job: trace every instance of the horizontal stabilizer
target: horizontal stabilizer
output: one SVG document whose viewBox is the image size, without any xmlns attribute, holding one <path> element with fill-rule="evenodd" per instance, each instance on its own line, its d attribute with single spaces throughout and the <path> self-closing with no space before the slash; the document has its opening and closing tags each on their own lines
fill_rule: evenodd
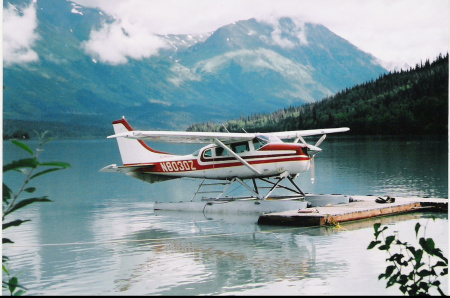
<svg viewBox="0 0 450 298">
<path fill-rule="evenodd" d="M 154 165 L 150 164 L 133 166 L 117 166 L 117 164 L 112 164 L 100 169 L 100 172 L 104 172 L 123 173 L 128 173 L 144 167 L 150 167 Z"/>
<path fill-rule="evenodd" d="M 132 166 L 117 166 L 117 164 L 112 164 L 105 167 L 100 170 L 100 172 L 123 173 L 129 176 L 149 183 L 153 183 L 180 178 L 181 177 L 174 177 L 143 172 L 143 170 L 149 167 L 153 167 L 153 164 L 140 165 Z"/>
</svg>

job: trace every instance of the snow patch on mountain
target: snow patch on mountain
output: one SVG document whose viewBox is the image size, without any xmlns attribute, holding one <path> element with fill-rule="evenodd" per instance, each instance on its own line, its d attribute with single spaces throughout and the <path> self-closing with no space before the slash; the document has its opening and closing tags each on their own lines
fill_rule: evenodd
<svg viewBox="0 0 450 298">
<path fill-rule="evenodd" d="M 190 34 L 182 35 L 184 34 L 176 35 L 172 34 L 162 35 L 156 35 L 166 42 L 167 46 L 160 51 L 164 53 L 168 52 L 170 57 L 175 53 L 183 51 L 196 44 L 200 42 L 204 42 L 210 35 L 211 37 L 212 31 L 211 33 L 197 34 Z"/>
<path fill-rule="evenodd" d="M 175 63 L 171 66 L 170 71 L 172 75 L 166 79 L 177 87 L 188 81 L 201 81 L 201 77 L 200 75 L 193 72 L 187 67 L 184 66 L 179 63 Z"/>
<path fill-rule="evenodd" d="M 249 50 L 245 49 L 228 52 L 209 59 L 198 62 L 194 67 L 197 73 L 216 73 L 229 66 L 232 61 L 240 65 L 244 71 L 251 72 L 257 72 L 265 69 L 277 72 L 283 76 L 288 78 L 292 76 L 303 79 L 310 78 L 310 69 L 307 67 L 293 61 L 269 49 L 260 48 L 255 50 Z"/>
<path fill-rule="evenodd" d="M 84 14 L 75 8 L 74 7 L 71 11 L 71 13 L 75 14 L 79 14 L 82 15 Z"/>
<path fill-rule="evenodd" d="M 279 18 L 281 19 L 265 20 L 261 21 L 262 23 L 266 23 L 272 28 L 270 34 L 266 35 L 262 35 L 258 38 L 269 46 L 278 46 L 285 49 L 292 49 L 298 46 L 307 46 L 308 44 L 306 25 L 303 21 L 297 19 L 283 18 Z"/>
</svg>

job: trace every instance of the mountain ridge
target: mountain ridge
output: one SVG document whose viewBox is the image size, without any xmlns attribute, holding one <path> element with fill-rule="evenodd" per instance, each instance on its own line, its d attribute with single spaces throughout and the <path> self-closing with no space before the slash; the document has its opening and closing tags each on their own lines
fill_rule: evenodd
<svg viewBox="0 0 450 298">
<path fill-rule="evenodd" d="M 187 131 L 218 131 L 225 132 L 225 128 L 231 132 L 240 132 L 244 130 L 250 132 L 261 132 L 314 129 L 345 126 L 351 128 L 347 135 L 433 135 L 448 136 L 448 58 L 448 52 L 445 56 L 441 54 L 432 62 L 428 61 L 408 70 L 394 71 L 381 76 L 377 79 L 342 90 L 334 95 L 314 103 L 297 106 L 286 107 L 267 114 L 258 114 L 248 115 L 239 119 L 232 119 L 220 124 L 211 122 L 203 123 L 193 123 Z"/>
<path fill-rule="evenodd" d="M 127 63 L 113 65 L 102 62 L 100 58 L 86 51 L 86 42 L 92 38 L 92 32 L 115 22 L 114 18 L 97 9 L 86 8 L 69 1 L 48 0 L 37 2 L 36 10 L 39 22 L 37 30 L 40 36 L 34 49 L 39 55 L 39 61 L 22 65 L 4 66 L 4 119 L 31 121 L 46 121 L 73 124 L 84 120 L 96 127 L 125 115 L 133 123 L 156 129 L 185 129 L 190 123 L 212 120 L 226 120 L 248 112 L 268 112 L 284 106 L 317 101 L 342 89 L 374 78 L 387 71 L 371 55 L 363 52 L 321 25 L 306 23 L 288 18 L 281 18 L 275 23 L 267 23 L 253 19 L 239 21 L 203 35 L 167 35 L 159 37 L 168 41 L 168 47 L 160 50 L 159 54 L 141 59 L 128 59 Z M 15 4 L 23 1 L 9 1 Z M 124 27 L 123 34 L 128 34 Z"/>
</svg>

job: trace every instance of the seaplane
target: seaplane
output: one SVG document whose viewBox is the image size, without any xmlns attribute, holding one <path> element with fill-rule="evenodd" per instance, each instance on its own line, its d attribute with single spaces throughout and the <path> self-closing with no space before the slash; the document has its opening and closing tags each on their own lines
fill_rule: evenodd
<svg viewBox="0 0 450 298">
<path fill-rule="evenodd" d="M 283 195 L 283 201 L 304 201 L 306 195 L 294 181 L 301 174 L 314 169 L 314 157 L 323 150 L 319 147 L 329 133 L 339 133 L 349 131 L 348 127 L 275 132 L 265 133 L 208 132 L 176 131 L 146 131 L 134 130 L 123 116 L 121 119 L 112 122 L 114 134 L 107 137 L 117 140 L 123 166 L 112 164 L 102 168 L 101 172 L 122 173 L 134 178 L 150 183 L 156 183 L 173 179 L 184 178 L 194 178 L 203 179 L 190 202 L 194 203 L 195 197 L 205 185 L 217 185 L 217 183 L 208 184 L 204 181 L 218 181 L 225 186 L 223 190 L 217 191 L 219 195 L 210 198 L 202 197 L 203 202 L 196 207 L 187 208 L 185 203 L 180 208 L 170 203 L 165 204 L 159 203 L 158 208 L 167 208 L 167 210 L 192 210 L 200 208 L 205 209 L 205 200 L 210 207 L 215 203 L 252 201 L 256 206 L 264 202 L 274 201 L 272 194 L 275 189 L 282 188 L 293 194 L 289 196 Z M 185 155 L 178 155 L 156 150 L 143 141 L 208 144 L 191 154 Z M 230 186 L 238 182 L 247 189 L 251 195 L 244 198 L 231 198 L 225 195 Z M 322 135 L 314 145 L 308 144 L 303 137 Z M 266 182 L 268 191 L 264 192 L 257 184 L 257 180 Z M 288 180 L 293 186 L 288 187 L 280 183 Z M 252 186 L 244 181 L 251 180 Z M 306 208 L 306 203 L 299 207 Z M 267 212 L 259 206 L 260 211 Z M 312 184 L 314 176 L 312 172 Z M 273 207 L 269 207 L 272 212 Z"/>
</svg>

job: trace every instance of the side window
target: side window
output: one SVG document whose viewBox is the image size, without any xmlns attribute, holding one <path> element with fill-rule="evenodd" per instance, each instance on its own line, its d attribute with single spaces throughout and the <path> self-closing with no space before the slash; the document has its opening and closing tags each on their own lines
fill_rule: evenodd
<svg viewBox="0 0 450 298">
<path fill-rule="evenodd" d="M 212 156 L 212 151 L 213 150 L 209 149 L 205 151 L 204 150 L 203 156 L 207 158 L 211 158 Z"/>
<path fill-rule="evenodd" d="M 241 142 L 243 143 L 238 143 L 232 144 L 232 150 L 237 153 L 242 153 L 248 151 L 249 151 L 249 146 L 248 142 Z"/>
<path fill-rule="evenodd" d="M 221 147 L 216 147 L 215 151 L 216 155 L 216 157 L 229 156 L 229 155 L 228 151 Z"/>
</svg>

